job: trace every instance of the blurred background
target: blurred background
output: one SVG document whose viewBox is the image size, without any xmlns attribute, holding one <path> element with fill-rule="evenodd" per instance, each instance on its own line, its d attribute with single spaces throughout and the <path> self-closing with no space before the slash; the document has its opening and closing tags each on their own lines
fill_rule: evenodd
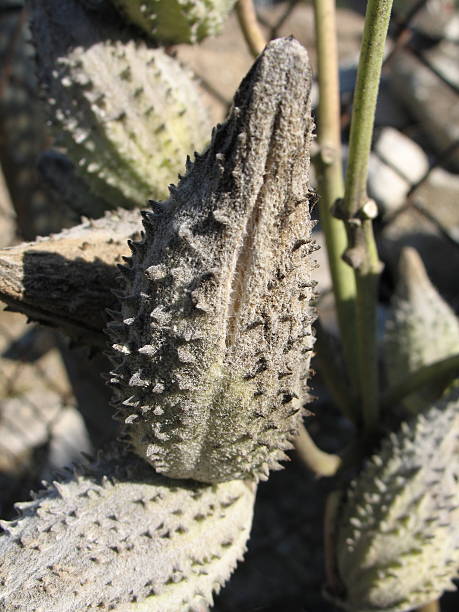
<svg viewBox="0 0 459 612">
<path fill-rule="evenodd" d="M 457 313 L 459 306 L 459 24 L 459 7 L 453 0 L 395 0 L 381 84 L 369 178 L 369 192 L 380 208 L 375 225 L 380 253 L 385 265 L 380 291 L 380 319 L 382 331 L 388 302 L 394 287 L 397 260 L 402 246 L 414 246 L 420 253 L 432 282 Z M 22 315 L 0 310 L 0 515 L 6 519 L 14 515 L 13 503 L 24 499 L 56 470 L 77 460 L 81 451 L 89 452 L 113 435 L 113 427 L 97 417 L 108 405 L 109 395 L 98 376 L 107 367 L 101 356 L 91 357 L 86 350 L 71 346 L 57 331 L 27 323 Z M 335 609 L 321 598 L 322 572 L 321 516 L 328 483 L 314 481 L 293 458 L 288 468 L 260 486 L 254 528 L 247 557 L 216 601 L 215 611 L 226 612 L 246 610 L 327 612 Z M 0 0 L 0 249 L 78 224 L 79 216 L 44 179 L 39 170 L 41 157 L 52 145 L 35 80 L 33 51 L 30 45 L 26 10 L 20 1 Z M 238 84 L 253 62 L 233 14 L 220 36 L 193 47 L 181 44 L 171 50 L 197 74 L 203 96 L 215 123 L 223 119 Z M 342 140 L 346 142 L 366 2 L 356 0 L 338 2 Z M 256 8 L 267 39 L 292 34 L 307 47 L 314 67 L 315 59 L 313 10 L 310 2 L 258 0 Z M 339 451 L 351 431 L 332 404 L 317 375 L 312 384 L 316 402 L 308 407 L 314 412 L 307 427 L 325 450 Z M 317 251 L 320 321 L 330 332 L 337 333 L 325 249 Z M 446 595 L 441 610 L 459 610 L 458 596 Z M 318 224 L 315 240 L 321 245 L 325 244 Z M 316 106 L 319 94 L 315 84 L 312 99 Z"/>
</svg>

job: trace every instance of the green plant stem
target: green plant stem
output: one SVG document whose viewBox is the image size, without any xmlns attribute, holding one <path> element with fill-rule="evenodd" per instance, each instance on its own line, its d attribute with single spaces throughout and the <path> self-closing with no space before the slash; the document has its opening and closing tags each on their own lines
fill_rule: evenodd
<svg viewBox="0 0 459 612">
<path fill-rule="evenodd" d="M 378 378 L 376 327 L 377 290 L 381 267 L 373 234 L 372 219 L 376 216 L 375 203 L 368 200 L 367 191 L 368 162 L 370 153 L 378 91 L 385 44 L 393 0 L 368 0 L 356 86 L 354 94 L 350 136 L 348 169 L 346 174 L 344 202 L 338 212 L 345 221 L 349 244 L 344 258 L 354 267 L 357 289 L 357 345 L 362 415 L 366 432 L 370 434 L 376 429 L 379 417 Z"/>
<path fill-rule="evenodd" d="M 248 46 L 253 56 L 256 57 L 262 52 L 266 44 L 266 40 L 259 25 L 254 6 L 253 0 L 239 0 L 236 4 L 236 11 L 241 29 Z"/>
<path fill-rule="evenodd" d="M 320 219 L 325 238 L 340 331 L 345 359 L 351 383 L 357 393 L 357 356 L 355 340 L 356 332 L 355 308 L 356 284 L 352 268 L 341 259 L 347 245 L 346 229 L 342 221 L 333 217 L 331 211 L 335 203 L 344 196 L 340 128 L 340 109 L 335 0 L 314 0 L 316 45 L 318 58 L 319 108 L 318 135 L 319 153 L 316 158 L 316 164 L 320 202 Z"/>
<path fill-rule="evenodd" d="M 440 612 L 441 608 L 440 609 L 440 604 L 438 600 L 436 600 L 417 608 L 416 612 Z"/>
<path fill-rule="evenodd" d="M 312 439 L 304 426 L 301 426 L 297 436 L 294 441 L 295 448 L 299 456 L 308 469 L 312 471 L 317 477 L 333 476 L 337 471 L 342 461 L 338 455 L 327 453 L 318 448 Z"/>
<path fill-rule="evenodd" d="M 417 391 L 426 385 L 438 382 L 444 380 L 459 377 L 459 355 L 454 355 L 425 366 L 407 375 L 401 382 L 390 389 L 383 395 L 381 402 L 381 408 L 386 409 L 391 408 L 413 392 Z"/>
</svg>

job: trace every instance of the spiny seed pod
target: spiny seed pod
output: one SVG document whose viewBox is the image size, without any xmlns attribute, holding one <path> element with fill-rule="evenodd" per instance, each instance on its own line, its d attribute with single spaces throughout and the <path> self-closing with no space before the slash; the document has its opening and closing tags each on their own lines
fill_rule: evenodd
<svg viewBox="0 0 459 612">
<path fill-rule="evenodd" d="M 235 3 L 235 0 L 111 0 L 114 4 L 127 19 L 158 41 L 169 44 L 188 43 L 194 44 L 209 36 L 214 36 L 220 32 L 224 22 Z"/>
<path fill-rule="evenodd" d="M 154 203 L 152 211 L 144 212 L 145 239 L 132 245 L 132 260 L 127 269 L 121 313 L 113 328 L 115 370 L 111 381 L 119 387 L 116 401 L 133 448 L 160 472 L 170 477 L 212 482 L 243 478 L 266 478 L 269 468 L 277 469 L 301 423 L 307 375 L 313 342 L 311 302 L 314 284 L 310 274 L 314 267 L 308 195 L 309 150 L 312 126 L 310 110 L 310 68 L 306 50 L 294 39 L 280 39 L 269 44 L 239 88 L 229 120 L 214 131 L 210 149 L 196 159 L 166 202 Z"/>
<path fill-rule="evenodd" d="M 80 472 L 52 485 L 31 502 L 18 504 L 23 514 L 16 520 L 2 525 L 6 533 L 0 537 L 0 609 L 57 612 L 74 612 L 97 609 L 130 611 L 147 609 L 151 612 L 175 612 L 201 609 L 202 605 L 212 603 L 212 592 L 218 592 L 244 553 L 251 525 L 255 492 L 254 485 L 236 481 L 211 486 L 173 481 L 157 475 L 142 461 L 121 451 L 113 450 Z"/>
<path fill-rule="evenodd" d="M 115 207 L 144 206 L 149 197 L 165 197 L 166 187 L 182 168 L 186 155 L 206 146 L 211 126 L 190 74 L 160 49 L 153 49 L 141 42 L 129 41 L 109 17 L 87 12 L 76 0 L 32 0 L 33 33 L 37 54 L 38 76 L 50 108 L 50 117 L 58 140 L 94 192 Z"/>
<path fill-rule="evenodd" d="M 392 433 L 383 443 L 381 451 L 370 460 L 351 487 L 339 522 L 337 556 L 339 573 L 347 593 L 340 605 L 353 612 L 381 611 L 400 612 L 411 610 L 438 598 L 444 590 L 453 589 L 451 581 L 456 576 L 459 565 L 459 488 L 458 484 L 459 432 L 459 388 L 453 389 L 444 400 L 410 422 L 404 423 L 397 434 Z"/>
<path fill-rule="evenodd" d="M 443 299 L 429 280 L 420 256 L 413 248 L 407 248 L 402 251 L 399 266 L 399 279 L 392 301 L 391 316 L 387 324 L 384 342 L 385 360 L 388 381 L 392 386 L 403 380 L 405 376 L 421 367 L 450 356 L 459 353 L 459 322 L 454 312 Z M 414 394 L 405 399 L 403 403 L 411 412 L 418 412 L 425 408 L 438 398 L 444 388 L 444 383 L 423 388 L 422 392 Z"/>
<path fill-rule="evenodd" d="M 120 210 L 108 212 L 103 218 L 96 220 L 85 220 L 82 224 L 45 238 L 40 238 L 32 243 L 25 243 L 0 250 L 0 299 L 9 305 L 10 309 L 23 313 L 33 320 L 62 329 L 79 343 L 105 348 L 107 339 L 103 332 L 107 317 L 104 308 L 117 308 L 117 301 L 112 292 L 117 286 L 118 266 L 130 252 L 126 241 L 140 237 L 142 225 L 137 211 Z"/>
</svg>

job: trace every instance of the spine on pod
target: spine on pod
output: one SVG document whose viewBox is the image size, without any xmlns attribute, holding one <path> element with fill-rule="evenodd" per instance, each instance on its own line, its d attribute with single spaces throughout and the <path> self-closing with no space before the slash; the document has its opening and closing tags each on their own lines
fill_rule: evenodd
<svg viewBox="0 0 459 612">
<path fill-rule="evenodd" d="M 339 604 L 351 612 L 365 612 L 373 610 L 404 612 L 417 608 L 441 596 L 443 590 L 454 590 L 452 580 L 456 577 L 459 564 L 459 489 L 458 485 L 459 429 L 459 390 L 456 386 L 440 403 L 407 423 L 403 423 L 399 432 L 390 434 L 384 441 L 380 452 L 371 458 L 348 492 L 346 501 L 339 520 L 338 531 L 337 558 L 339 573 L 345 588 L 345 596 Z"/>
<path fill-rule="evenodd" d="M 193 611 L 212 604 L 212 595 L 220 589 L 242 557 L 250 531 L 256 487 L 241 481 L 228 482 L 216 486 L 172 481 L 157 475 L 143 462 L 121 450 L 113 449 L 95 461 L 42 492 L 31 502 L 19 504 L 21 515 L 13 522 L 2 522 L 4 534 L 0 536 L 0 609 L 5 610 L 72 612 L 92 609 L 161 612 Z"/>
<path fill-rule="evenodd" d="M 387 323 L 384 341 L 384 352 L 387 377 L 390 385 L 394 385 L 403 380 L 406 375 L 424 366 L 453 355 L 459 353 L 459 321 L 451 308 L 439 294 L 429 279 L 419 254 L 413 248 L 407 248 L 402 251 L 399 264 L 399 280 L 391 303 L 391 315 Z M 419 393 L 414 394 L 405 399 L 403 403 L 406 408 L 414 413 L 422 411 L 441 395 L 444 385 L 439 384 L 425 388 Z"/>
<path fill-rule="evenodd" d="M 38 77 L 49 106 L 50 118 L 58 143 L 65 148 L 69 157 L 95 193 L 113 206 L 133 207 L 145 205 L 148 198 L 164 198 L 167 184 L 175 179 L 187 155 L 200 150 L 207 144 L 210 128 L 208 117 L 191 76 L 177 61 L 165 54 L 163 50 L 150 48 L 145 43 L 130 41 L 126 30 L 121 28 L 116 15 L 89 13 L 75 0 L 32 0 L 32 31 L 37 54 Z"/>
<path fill-rule="evenodd" d="M 310 100 L 310 67 L 306 50 L 295 40 L 288 38 L 271 42 L 240 85 L 228 121 L 215 129 L 209 150 L 189 165 L 186 176 L 171 191 L 168 201 L 153 203 L 150 211 L 144 213 L 145 239 L 131 245 L 132 256 L 124 287 L 121 308 L 113 333 L 113 384 L 118 387 L 114 399 L 134 449 L 160 472 L 170 477 L 215 482 L 240 478 L 266 478 L 270 469 L 279 469 L 303 416 L 310 357 L 313 345 L 311 300 L 315 291 L 311 273 L 316 264 L 311 255 L 315 248 L 309 211 L 309 151 L 312 127 Z"/>
<path fill-rule="evenodd" d="M 236 0 L 111 0 L 126 19 L 140 28 L 155 40 L 167 44 L 189 43 L 194 44 L 209 36 L 214 36 L 220 32 L 224 23 Z"/>
</svg>

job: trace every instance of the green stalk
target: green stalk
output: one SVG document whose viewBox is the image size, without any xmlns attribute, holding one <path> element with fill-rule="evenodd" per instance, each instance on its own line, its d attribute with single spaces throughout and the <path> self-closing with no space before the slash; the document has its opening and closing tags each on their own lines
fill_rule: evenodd
<svg viewBox="0 0 459 612">
<path fill-rule="evenodd" d="M 355 338 L 356 334 L 355 306 L 356 294 L 356 285 L 354 275 L 350 266 L 341 259 L 347 245 L 347 239 L 345 227 L 342 221 L 333 217 L 331 210 L 335 203 L 344 197 L 344 185 L 342 171 L 342 156 L 341 151 L 338 58 L 336 33 L 335 0 L 314 0 L 316 45 L 318 58 L 319 105 L 318 140 L 320 150 L 316 160 L 316 164 L 320 202 L 320 218 L 325 237 L 337 313 L 344 354 L 350 380 L 356 394 L 358 389 L 357 377 L 358 373 Z"/>
<path fill-rule="evenodd" d="M 266 44 L 265 38 L 258 22 L 253 0 L 239 0 L 236 4 L 236 12 L 241 30 L 251 53 L 256 58 L 263 50 Z"/>
<path fill-rule="evenodd" d="M 377 212 L 374 202 L 368 201 L 367 190 L 368 162 L 370 153 L 376 105 L 385 44 L 393 0 L 368 0 L 356 86 L 354 95 L 349 148 L 349 159 L 345 185 L 345 194 L 340 213 L 345 220 L 349 243 L 349 247 L 345 254 L 346 260 L 354 267 L 357 289 L 357 348 L 363 423 L 368 434 L 372 433 L 377 427 L 379 415 L 376 325 L 377 291 L 381 268 L 373 232 L 372 221 Z"/>
<path fill-rule="evenodd" d="M 300 458 L 309 470 L 310 470 L 318 477 L 329 477 L 335 475 L 341 464 L 341 460 L 338 455 L 327 453 L 318 448 L 310 436 L 306 428 L 302 425 L 294 441 L 295 448 Z"/>
<path fill-rule="evenodd" d="M 414 372 L 407 374 L 401 382 L 387 391 L 383 396 L 381 402 L 381 406 L 382 410 L 391 408 L 405 398 L 405 397 L 427 385 L 438 382 L 447 380 L 459 377 L 459 355 L 453 355 L 422 367 Z"/>
</svg>

